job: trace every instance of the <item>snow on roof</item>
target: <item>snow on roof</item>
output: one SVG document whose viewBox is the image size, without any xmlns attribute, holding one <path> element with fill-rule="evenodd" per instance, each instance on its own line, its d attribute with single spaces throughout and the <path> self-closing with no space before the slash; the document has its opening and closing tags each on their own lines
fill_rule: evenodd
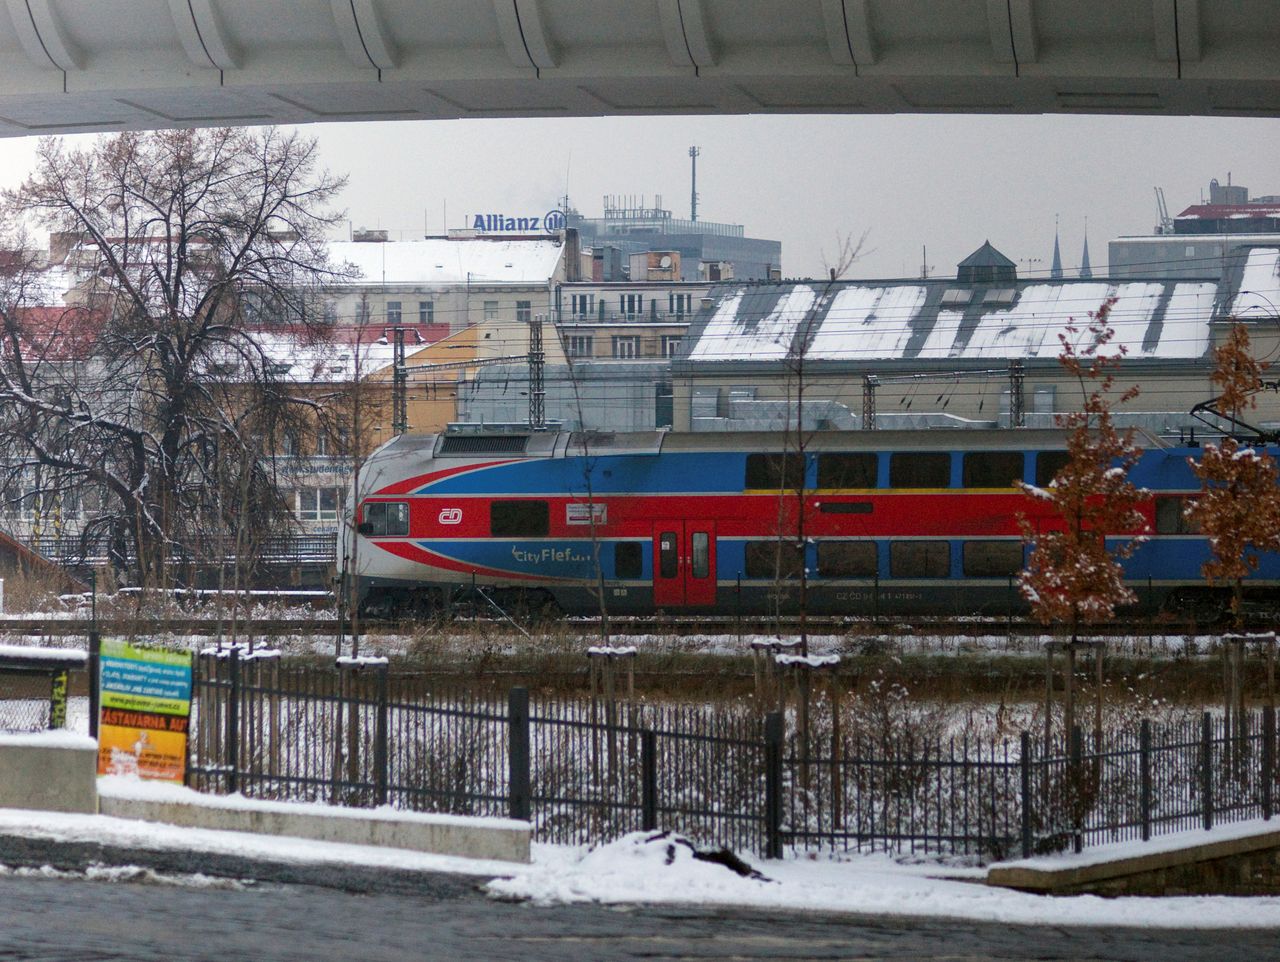
<svg viewBox="0 0 1280 962">
<path fill-rule="evenodd" d="M 1187 220 L 1237 218 L 1264 218 L 1280 216 L 1280 204 L 1264 203 L 1251 203 L 1249 204 L 1212 204 L 1192 205 L 1176 216 L 1174 220 Z"/>
<path fill-rule="evenodd" d="M 332 264 L 351 263 L 362 274 L 355 284 L 367 286 L 394 286 L 480 283 L 489 284 L 547 284 L 555 273 L 564 247 L 555 239 L 500 240 L 428 238 L 420 240 L 388 242 L 332 242 L 328 248 Z"/>
<path fill-rule="evenodd" d="M 728 345 L 736 352 L 743 352 L 756 359 L 782 359 L 786 357 L 797 329 L 815 302 L 817 294 L 811 286 L 797 285 L 779 296 L 764 312 L 740 311 L 744 295 L 732 296 L 722 304 L 706 327 L 703 337 L 695 347 L 691 356 L 698 359 L 724 359 L 720 352 Z"/>
<path fill-rule="evenodd" d="M 354 381 L 358 359 L 359 375 L 366 377 L 391 365 L 394 361 L 394 345 L 380 335 L 380 330 L 367 332 L 367 338 L 359 343 L 319 343 L 311 345 L 300 343 L 296 335 L 285 332 L 256 332 L 252 335 L 268 358 L 281 366 L 280 376 L 286 380 L 307 383 L 348 383 Z"/>
<path fill-rule="evenodd" d="M 825 317 L 817 331 L 809 352 L 809 357 L 838 358 L 844 356 L 899 356 L 904 352 L 912 330 L 910 322 L 918 315 L 926 300 L 926 287 L 914 285 L 894 285 L 881 287 L 861 286 L 845 287 L 837 292 Z"/>
<path fill-rule="evenodd" d="M 1262 317 L 1275 318 L 1280 312 L 1280 248 L 1252 248 L 1248 253 L 1237 292 L 1232 301 L 1230 312 L 1233 316 L 1246 320 Z"/>
<path fill-rule="evenodd" d="M 1206 282 L 1023 281 L 1016 284 L 974 285 L 955 283 L 852 283 L 839 286 L 823 304 L 824 283 L 802 283 L 780 287 L 758 286 L 725 293 L 700 331 L 694 331 L 690 360 L 775 360 L 784 358 L 802 323 L 812 323 L 814 333 L 805 357 L 810 359 L 844 361 L 915 359 L 1054 358 L 1060 353 L 1059 334 L 1073 324 L 1084 338 L 1090 314 L 1114 296 L 1109 322 L 1115 333 L 1112 344 L 1136 358 L 1197 358 L 1206 354 L 1217 284 Z M 1280 252 L 1272 250 L 1271 269 Z M 1280 291 L 1272 299 L 1280 305 Z"/>
</svg>

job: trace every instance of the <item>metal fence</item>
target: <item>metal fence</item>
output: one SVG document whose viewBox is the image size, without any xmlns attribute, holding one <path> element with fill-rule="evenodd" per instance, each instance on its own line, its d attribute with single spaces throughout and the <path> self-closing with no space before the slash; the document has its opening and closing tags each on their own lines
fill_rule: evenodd
<svg viewBox="0 0 1280 962">
<path fill-rule="evenodd" d="M 32 648 L 26 650 L 12 649 L 0 652 L 0 733 L 21 733 L 66 727 L 69 686 L 73 677 L 83 678 L 89 655 L 85 651 Z"/>
<path fill-rule="evenodd" d="M 336 536 L 331 534 L 318 535 L 298 534 L 266 537 L 254 550 L 253 560 L 255 564 L 269 566 L 325 565 L 334 563 L 336 558 Z M 84 538 L 71 535 L 45 535 L 22 539 L 25 545 L 51 561 L 68 566 L 100 566 L 114 561 L 133 562 L 132 556 L 123 559 L 114 552 L 110 538 L 102 536 Z M 234 542 L 229 540 L 222 553 L 224 566 L 234 566 L 236 562 Z M 201 565 L 217 566 L 217 557 L 200 558 Z M 176 554 L 171 559 L 176 565 L 191 560 Z"/>
<path fill-rule="evenodd" d="M 598 843 L 635 830 L 672 829 L 701 844 L 778 856 L 785 848 L 946 852 L 995 859 L 1128 839 L 1272 814 L 1276 790 L 1276 728 L 1273 708 L 1235 717 L 1231 731 L 1221 717 L 1206 715 L 1194 722 L 1108 731 L 1098 745 L 1080 735 L 1048 745 L 1026 733 L 1014 741 L 963 739 L 811 725 L 805 738 L 787 713 L 759 716 L 747 707 L 658 705 L 622 700 L 529 697 L 525 689 L 513 689 L 506 698 L 442 689 L 420 675 L 390 675 L 384 663 L 324 668 L 285 668 L 277 657 L 224 649 L 197 658 L 191 783 L 204 791 L 241 791 L 250 796 L 529 819 L 537 840 Z"/>
</svg>

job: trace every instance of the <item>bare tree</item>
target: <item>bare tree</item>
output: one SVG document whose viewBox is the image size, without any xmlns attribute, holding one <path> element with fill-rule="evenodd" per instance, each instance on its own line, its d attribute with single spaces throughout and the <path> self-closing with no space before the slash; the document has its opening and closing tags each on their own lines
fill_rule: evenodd
<svg viewBox="0 0 1280 962">
<path fill-rule="evenodd" d="M 0 365 L 0 452 L 10 464 L 56 470 L 63 484 L 95 491 L 99 506 L 86 525 L 85 536 L 108 535 L 141 585 L 167 584 L 172 577 L 170 558 L 189 556 L 210 526 L 225 518 L 237 529 L 265 530 L 286 509 L 263 454 L 274 449 L 268 441 L 296 411 L 315 403 L 295 393 L 270 345 L 271 339 L 321 340 L 327 329 L 313 302 L 319 286 L 343 276 L 327 264 L 325 234 L 339 216 L 328 208 L 345 181 L 318 168 L 315 141 L 279 130 L 219 129 L 112 134 L 83 149 L 71 149 L 55 138 L 39 141 L 33 175 L 2 197 L 8 222 L 38 221 L 69 242 L 66 267 L 76 279 L 77 318 L 82 355 L 69 365 L 20 309 L 0 313 L 5 350 Z M 234 491 L 234 511 L 222 501 Z"/>
<path fill-rule="evenodd" d="M 1205 443 L 1200 459 L 1189 459 L 1190 466 L 1201 482 L 1201 495 L 1186 508 L 1186 516 L 1206 534 L 1213 557 L 1202 565 L 1202 573 L 1211 583 L 1228 582 L 1232 589 L 1230 613 L 1235 627 L 1241 626 L 1244 579 L 1258 566 L 1257 552 L 1280 550 L 1280 491 L 1275 460 L 1265 451 L 1241 444 L 1237 438 L 1228 435 L 1219 444 Z M 1261 388 L 1265 365 L 1252 357 L 1247 329 L 1242 323 L 1233 324 L 1226 341 L 1215 350 L 1215 367 L 1210 380 L 1221 391 L 1213 406 L 1227 415 L 1231 425 L 1239 425 L 1241 413 L 1256 406 L 1256 394 Z"/>
<path fill-rule="evenodd" d="M 816 326 L 835 293 L 837 282 L 862 255 L 868 233 L 864 232 L 855 243 L 850 235 L 841 236 L 837 263 L 828 266 L 829 278 L 800 323 L 787 352 L 785 362 L 787 374 L 786 407 L 783 442 L 784 452 L 778 462 L 779 502 L 778 519 L 779 541 L 775 569 L 780 579 L 792 569 L 792 560 L 784 555 L 793 551 L 798 557 L 799 596 L 798 600 L 800 653 L 808 656 L 807 614 L 808 610 L 807 521 L 806 480 L 810 459 L 808 449 L 814 432 L 807 429 L 804 421 L 808 355 L 816 332 Z M 792 531 L 791 546 L 784 546 L 783 533 L 789 527 Z M 785 490 L 793 502 L 789 512 L 781 499 Z M 795 413 L 793 422 L 790 414 L 793 392 Z"/>
</svg>

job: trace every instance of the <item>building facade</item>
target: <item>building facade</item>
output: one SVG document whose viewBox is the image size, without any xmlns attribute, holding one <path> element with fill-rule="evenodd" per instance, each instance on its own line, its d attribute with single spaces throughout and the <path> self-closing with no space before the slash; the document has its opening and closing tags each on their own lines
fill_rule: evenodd
<svg viewBox="0 0 1280 962">
<path fill-rule="evenodd" d="M 781 277 L 781 241 L 747 237 L 743 225 L 679 218 L 662 206 L 662 197 L 656 197 L 651 208 L 643 199 L 606 196 L 601 218 L 588 218 L 572 208 L 565 215 L 567 226 L 578 230 L 583 247 L 592 249 L 598 266 L 592 279 L 607 281 L 623 280 L 624 264 L 627 279 L 636 280 L 631 268 L 631 254 L 654 252 L 674 252 L 680 256 L 680 273 L 677 279 L 689 282 L 731 280 L 769 280 Z"/>
</svg>

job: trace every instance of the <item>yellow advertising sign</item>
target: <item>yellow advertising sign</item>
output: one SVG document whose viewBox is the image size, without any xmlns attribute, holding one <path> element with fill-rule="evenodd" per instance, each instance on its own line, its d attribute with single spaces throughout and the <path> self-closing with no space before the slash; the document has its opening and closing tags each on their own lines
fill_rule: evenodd
<svg viewBox="0 0 1280 962">
<path fill-rule="evenodd" d="M 102 642 L 100 664 L 100 698 L 98 774 L 132 774 L 148 779 L 183 782 L 185 773 L 192 676 L 192 655 L 188 652 L 175 652 L 107 640 Z"/>
</svg>

